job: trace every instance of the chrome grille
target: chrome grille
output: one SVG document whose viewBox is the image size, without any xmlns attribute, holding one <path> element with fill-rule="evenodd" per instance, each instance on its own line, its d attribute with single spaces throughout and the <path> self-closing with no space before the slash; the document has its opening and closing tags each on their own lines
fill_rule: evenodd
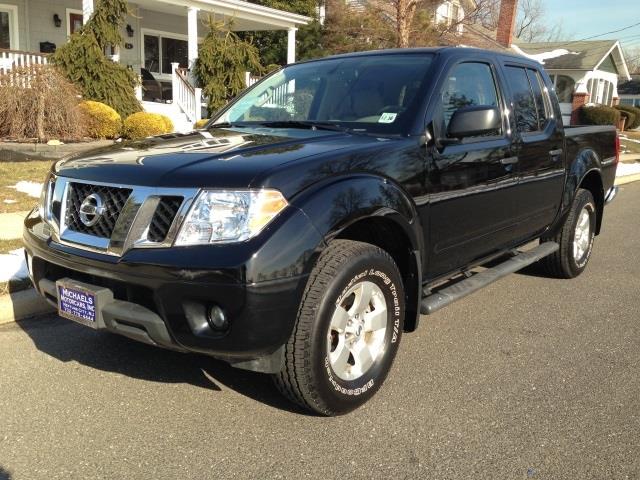
<svg viewBox="0 0 640 480">
<path fill-rule="evenodd" d="M 139 186 L 101 183 L 89 183 L 54 175 L 45 213 L 45 219 L 52 228 L 51 233 L 53 241 L 85 250 L 117 256 L 121 256 L 133 248 L 165 248 L 171 246 L 182 222 L 198 193 L 199 188 L 180 188 Z M 95 217 L 85 209 L 83 215 L 86 224 L 81 220 L 80 207 L 89 195 L 100 195 L 100 205 L 93 203 L 100 211 L 100 218 L 94 223 Z"/>
<path fill-rule="evenodd" d="M 153 215 L 149 228 L 147 238 L 151 242 L 164 242 L 183 201 L 183 197 L 172 196 L 170 197 L 162 197 L 159 202 Z"/>
<path fill-rule="evenodd" d="M 94 185 L 74 182 L 69 184 L 68 196 L 65 222 L 68 229 L 81 233 L 92 235 L 101 238 L 109 239 L 112 235 L 119 216 L 127 200 L 132 193 L 132 189 L 100 185 Z M 92 226 L 87 226 L 80 220 L 80 207 L 84 199 L 92 194 L 98 194 L 104 201 L 105 210 L 96 224 Z"/>
</svg>

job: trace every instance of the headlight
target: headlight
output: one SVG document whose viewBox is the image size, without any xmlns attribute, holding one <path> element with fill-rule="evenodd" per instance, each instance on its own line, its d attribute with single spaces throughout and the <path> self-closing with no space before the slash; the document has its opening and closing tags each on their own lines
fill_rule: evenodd
<svg viewBox="0 0 640 480">
<path fill-rule="evenodd" d="M 263 190 L 229 191 L 216 190 L 202 191 L 197 197 L 184 221 L 177 238 L 175 244 L 180 246 L 201 244 L 237 242 L 246 240 L 256 235 L 287 206 L 287 202 L 280 192 L 273 190 Z"/>
</svg>

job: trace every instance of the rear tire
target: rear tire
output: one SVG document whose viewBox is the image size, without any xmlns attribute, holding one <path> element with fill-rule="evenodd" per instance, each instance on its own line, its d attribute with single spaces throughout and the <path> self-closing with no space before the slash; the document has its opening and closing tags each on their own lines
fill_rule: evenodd
<svg viewBox="0 0 640 480">
<path fill-rule="evenodd" d="M 560 247 L 555 253 L 541 260 L 542 265 L 547 273 L 558 278 L 574 278 L 581 274 L 585 269 L 591 255 L 593 246 L 597 216 L 595 203 L 591 192 L 579 188 L 569 213 L 563 225 L 555 235 L 541 240 L 546 241 L 550 240 L 558 243 Z"/>
<path fill-rule="evenodd" d="M 403 283 L 397 267 L 388 253 L 377 247 L 366 243 L 346 240 L 337 240 L 330 243 L 319 259 L 308 280 L 292 335 L 285 347 L 285 363 L 281 372 L 273 376 L 276 386 L 290 400 L 307 409 L 328 416 L 348 413 L 368 401 L 381 386 L 389 371 L 397 351 L 403 328 L 405 308 Z"/>
</svg>

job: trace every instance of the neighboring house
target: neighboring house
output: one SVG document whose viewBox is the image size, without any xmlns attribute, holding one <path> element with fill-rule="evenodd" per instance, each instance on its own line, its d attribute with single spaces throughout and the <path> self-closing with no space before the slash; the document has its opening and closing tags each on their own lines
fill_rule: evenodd
<svg viewBox="0 0 640 480">
<path fill-rule="evenodd" d="M 630 81 L 622 83 L 618 87 L 618 91 L 620 99 L 620 104 L 628 105 L 633 106 L 640 107 L 640 74 L 633 74 Z"/>
<path fill-rule="evenodd" d="M 295 62 L 295 49 L 296 29 L 310 22 L 311 18 L 239 0 L 137 0 L 129 2 L 131 13 L 127 18 L 122 32 L 125 44 L 122 48 L 108 52 L 113 59 L 142 74 L 146 86 L 153 86 L 154 97 L 173 95 L 175 102 L 190 124 L 201 117 L 200 101 L 193 86 L 188 84 L 188 77 L 175 69 L 176 64 L 183 69 L 192 65 L 198 55 L 198 44 L 207 33 L 206 21 L 211 17 L 218 21 L 231 20 L 233 31 L 288 30 L 287 55 L 288 62 Z M 17 65 L 26 65 L 34 63 L 46 63 L 46 53 L 67 42 L 69 36 L 82 26 L 92 14 L 94 6 L 93 0 L 0 0 L 0 73 L 5 72 Z M 142 102 L 145 109 L 171 115 L 176 106 Z"/>
<path fill-rule="evenodd" d="M 595 104 L 613 106 L 619 102 L 618 84 L 631 79 L 620 44 L 617 40 L 600 40 L 596 41 L 577 41 L 530 43 L 518 43 L 512 46 L 516 52 L 540 61 L 553 80 L 560 103 L 564 120 L 567 125 L 570 120 L 577 124 L 576 112 L 583 104 Z"/>
</svg>

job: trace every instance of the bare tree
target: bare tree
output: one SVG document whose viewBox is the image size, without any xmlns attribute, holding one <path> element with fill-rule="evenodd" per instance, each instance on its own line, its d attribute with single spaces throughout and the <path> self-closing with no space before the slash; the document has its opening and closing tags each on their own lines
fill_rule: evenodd
<svg viewBox="0 0 640 480">
<path fill-rule="evenodd" d="M 398 47 L 405 48 L 409 47 L 411 29 L 411 25 L 413 22 L 415 12 L 418 5 L 418 0 L 393 0 L 392 3 L 395 4 L 396 16 L 397 40 Z"/>
<path fill-rule="evenodd" d="M 627 47 L 623 48 L 624 57 L 627 64 L 628 69 L 631 74 L 640 74 L 640 46 L 634 46 L 632 47 Z"/>
</svg>

